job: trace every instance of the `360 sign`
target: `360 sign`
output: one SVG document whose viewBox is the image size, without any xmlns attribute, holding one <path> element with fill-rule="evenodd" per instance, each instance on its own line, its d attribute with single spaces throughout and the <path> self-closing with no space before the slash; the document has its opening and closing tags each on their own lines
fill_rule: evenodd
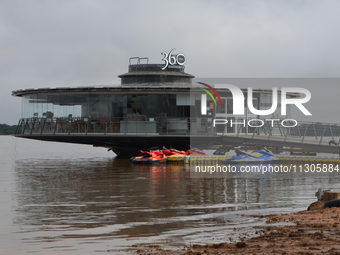
<svg viewBox="0 0 340 255">
<path fill-rule="evenodd" d="M 186 60 L 186 59 L 185 55 L 181 53 L 177 54 L 172 54 L 175 49 L 174 47 L 169 53 L 165 52 L 160 53 L 164 56 L 162 60 L 165 62 L 164 68 L 163 66 L 162 70 L 166 69 L 169 65 L 171 66 L 178 65 L 180 65 L 181 66 L 185 64 Z"/>
</svg>

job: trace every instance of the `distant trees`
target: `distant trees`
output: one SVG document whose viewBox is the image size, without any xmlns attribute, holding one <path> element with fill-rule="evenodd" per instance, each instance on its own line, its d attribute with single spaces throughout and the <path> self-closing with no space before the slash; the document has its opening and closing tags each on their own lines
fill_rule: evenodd
<svg viewBox="0 0 340 255">
<path fill-rule="evenodd" d="M 0 135 L 7 135 L 14 134 L 16 129 L 17 125 L 10 125 L 4 124 L 0 124 Z"/>
</svg>

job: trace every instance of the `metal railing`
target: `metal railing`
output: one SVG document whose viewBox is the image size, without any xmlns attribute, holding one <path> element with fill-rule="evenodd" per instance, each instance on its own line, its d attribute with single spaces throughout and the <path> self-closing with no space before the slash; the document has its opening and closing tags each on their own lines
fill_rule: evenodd
<svg viewBox="0 0 340 255">
<path fill-rule="evenodd" d="M 167 118 L 163 117 L 157 118 L 151 118 L 147 119 L 143 115 L 133 118 L 100 118 L 96 119 L 83 117 L 63 118 L 39 118 L 35 117 L 29 118 L 24 118 L 20 119 L 16 130 L 15 135 L 43 135 L 48 134 L 52 135 L 63 134 L 114 134 L 112 133 L 129 134 L 133 133 L 142 134 L 181 135 L 199 134 L 210 135 L 215 134 L 210 120 L 203 118 Z"/>
<path fill-rule="evenodd" d="M 240 125 L 237 129 L 236 136 L 250 136 L 253 138 L 256 136 L 260 136 L 264 137 L 269 140 L 276 136 L 284 137 L 283 141 L 286 142 L 289 138 L 293 138 L 301 143 L 306 142 L 306 137 L 310 142 L 312 138 L 312 140 L 316 141 L 320 146 L 323 142 L 327 142 L 331 145 L 340 146 L 340 124 L 328 123 L 315 122 L 295 121 L 285 121 L 283 126 L 282 124 L 282 120 L 274 122 L 258 121 L 258 123 L 254 122 L 251 124 L 254 126 L 249 133 L 249 128 L 246 132 L 244 127 Z M 224 131 L 222 135 L 229 135 Z"/>
<path fill-rule="evenodd" d="M 283 123 L 281 121 L 269 121 L 253 120 L 250 127 L 239 124 L 235 125 L 231 128 L 227 125 L 214 127 L 211 118 L 172 118 L 168 117 L 152 118 L 147 119 L 142 115 L 134 118 L 114 118 L 110 117 L 97 119 L 84 117 L 62 118 L 22 118 L 19 122 L 15 134 L 18 135 L 73 134 L 111 134 L 115 133 L 126 134 L 144 134 L 177 135 L 197 135 L 214 136 L 218 135 L 223 136 L 227 135 L 246 136 L 250 137 L 260 136 L 269 140 L 275 137 L 280 136 L 283 141 L 293 138 L 304 144 L 306 138 L 311 139 L 319 143 L 332 141 L 333 145 L 340 146 L 340 124 L 336 124 L 315 122 L 297 122 L 287 120 Z"/>
</svg>

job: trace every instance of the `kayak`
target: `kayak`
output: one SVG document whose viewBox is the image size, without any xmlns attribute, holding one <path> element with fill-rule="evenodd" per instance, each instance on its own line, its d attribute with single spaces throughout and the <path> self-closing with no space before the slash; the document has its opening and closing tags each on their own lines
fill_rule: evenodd
<svg viewBox="0 0 340 255">
<path fill-rule="evenodd" d="M 160 147 L 154 147 L 150 148 L 146 151 L 141 150 L 141 156 L 132 157 L 130 160 L 132 163 L 139 164 L 147 164 L 160 163 L 164 163 L 166 162 L 168 158 L 175 158 L 188 156 L 193 155 L 207 155 L 201 150 L 196 148 L 192 148 L 192 146 L 190 149 L 186 151 L 182 151 L 175 149 L 168 149 L 164 147 L 163 146 L 161 150 Z"/>
<path fill-rule="evenodd" d="M 162 163 L 166 163 L 167 159 L 167 156 L 161 151 L 163 150 L 156 150 L 142 151 L 141 149 L 141 156 L 133 157 L 129 160 L 133 163 L 138 164 L 145 164 Z"/>
<path fill-rule="evenodd" d="M 270 151 L 266 148 L 264 146 L 264 148 L 251 152 L 253 153 L 248 153 L 244 151 L 242 151 L 236 148 L 235 150 L 236 154 L 231 158 L 224 160 L 223 163 L 264 163 L 262 162 L 269 163 L 274 162 L 279 159 Z"/>
<path fill-rule="evenodd" d="M 186 155 L 206 155 L 206 154 L 203 150 L 193 147 L 190 148 L 190 149 L 186 151 Z"/>
</svg>

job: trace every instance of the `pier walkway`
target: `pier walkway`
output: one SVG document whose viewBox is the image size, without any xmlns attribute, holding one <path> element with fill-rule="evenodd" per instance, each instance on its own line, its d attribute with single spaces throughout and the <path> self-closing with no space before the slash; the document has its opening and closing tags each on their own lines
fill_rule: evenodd
<svg viewBox="0 0 340 255">
<path fill-rule="evenodd" d="M 224 144 L 230 143 L 247 144 L 259 144 L 265 146 L 299 148 L 311 151 L 329 153 L 336 153 L 340 154 L 340 125 L 336 124 L 307 122 L 298 122 L 299 124 L 294 127 L 286 127 L 278 126 L 274 128 L 268 125 L 259 128 L 255 128 L 252 133 L 245 134 L 240 132 L 241 128 L 237 133 L 217 133 L 217 135 L 221 136 Z"/>
<path fill-rule="evenodd" d="M 252 127 L 245 128 L 243 125 L 235 126 L 231 129 L 227 126 L 223 132 L 220 127 L 213 128 L 211 119 L 205 118 L 158 118 L 150 120 L 127 120 L 116 118 L 97 119 L 83 118 L 26 118 L 20 120 L 16 130 L 15 136 L 19 137 L 51 141 L 86 144 L 113 149 L 119 155 L 136 155 L 141 148 L 147 148 L 155 146 L 163 146 L 181 149 L 187 148 L 189 144 L 203 149 L 220 148 L 223 154 L 236 146 L 251 144 L 280 148 L 297 149 L 309 152 L 319 152 L 340 154 L 340 124 L 295 121 L 291 123 L 287 119 L 282 126 L 282 121 L 268 122 L 259 120 L 260 124 L 256 124 L 256 120 L 252 121 Z"/>
</svg>

